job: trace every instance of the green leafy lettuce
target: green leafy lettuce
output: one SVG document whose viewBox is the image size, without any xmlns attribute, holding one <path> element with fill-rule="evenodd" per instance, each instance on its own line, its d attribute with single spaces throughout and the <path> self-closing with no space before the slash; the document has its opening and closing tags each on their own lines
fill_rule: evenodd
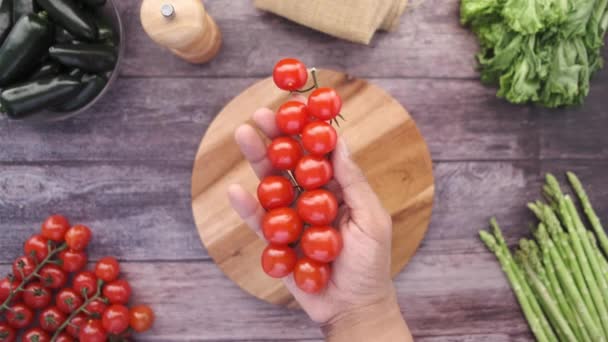
<svg viewBox="0 0 608 342">
<path fill-rule="evenodd" d="M 497 96 L 502 97 L 513 103 L 537 103 L 544 106 L 553 107 L 582 104 L 589 91 L 591 75 L 603 67 L 601 51 L 608 26 L 608 0 L 462 0 L 460 10 L 461 23 L 470 27 L 479 39 L 481 49 L 477 56 L 480 68 L 481 80 L 485 83 L 499 85 Z"/>
</svg>

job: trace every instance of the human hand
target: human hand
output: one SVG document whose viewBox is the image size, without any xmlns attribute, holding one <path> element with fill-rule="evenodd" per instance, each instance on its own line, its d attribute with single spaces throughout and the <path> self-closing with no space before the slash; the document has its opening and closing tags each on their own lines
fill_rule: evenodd
<svg viewBox="0 0 608 342">
<path fill-rule="evenodd" d="M 337 146 L 331 157 L 334 170 L 334 180 L 327 186 L 337 197 L 339 204 L 339 211 L 335 227 L 341 232 L 343 240 L 342 252 L 332 265 L 332 275 L 327 287 L 320 294 L 309 294 L 302 291 L 296 286 L 293 275 L 284 278 L 284 283 L 311 319 L 325 325 L 328 332 L 341 321 L 377 320 L 389 314 L 394 318 L 396 312 L 402 322 L 390 273 L 392 225 L 391 218 L 370 186 L 361 170 L 351 158 L 348 148 L 344 140 L 339 138 Z M 235 138 L 242 152 L 260 179 L 275 172 L 266 156 L 266 146 L 263 139 L 251 125 L 242 125 L 235 131 Z M 255 197 L 239 185 L 231 185 L 228 190 L 228 195 L 233 208 L 249 226 L 261 236 L 261 221 L 265 212 Z M 264 135 L 271 139 L 280 135 L 275 123 L 274 113 L 270 109 L 262 108 L 253 113 L 253 120 Z"/>
</svg>

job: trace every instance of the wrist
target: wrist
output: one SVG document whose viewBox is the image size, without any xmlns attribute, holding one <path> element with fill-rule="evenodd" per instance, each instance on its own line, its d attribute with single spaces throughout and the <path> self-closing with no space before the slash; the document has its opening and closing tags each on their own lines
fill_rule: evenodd
<svg viewBox="0 0 608 342">
<path fill-rule="evenodd" d="M 358 306 L 343 312 L 337 315 L 321 327 L 322 331 L 328 342 L 340 342 L 375 341 L 379 342 L 388 341 L 411 341 L 412 337 L 401 313 L 394 290 L 390 295 L 376 302 L 366 305 Z"/>
</svg>

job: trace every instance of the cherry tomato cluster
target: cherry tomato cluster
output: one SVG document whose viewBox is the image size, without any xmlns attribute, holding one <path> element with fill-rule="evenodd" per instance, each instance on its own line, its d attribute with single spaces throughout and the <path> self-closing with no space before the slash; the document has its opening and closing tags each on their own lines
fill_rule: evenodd
<svg viewBox="0 0 608 342">
<path fill-rule="evenodd" d="M 333 167 L 327 156 L 336 148 L 337 134 L 331 123 L 339 118 L 342 104 L 341 98 L 334 89 L 318 87 L 314 68 L 311 72 L 315 83 L 310 89 L 301 89 L 308 83 L 308 71 L 305 65 L 297 59 L 288 58 L 277 62 L 273 72 L 273 80 L 278 88 L 292 92 L 311 92 L 306 103 L 295 101 L 289 101 L 280 106 L 276 114 L 276 124 L 282 135 L 272 140 L 267 149 L 267 155 L 273 167 L 284 174 L 265 177 L 260 183 L 257 190 L 259 202 L 266 211 L 262 221 L 262 232 L 269 245 L 263 250 L 261 261 L 263 270 L 271 277 L 281 278 L 293 273 L 296 284 L 302 290 L 308 293 L 318 293 L 326 287 L 331 274 L 330 264 L 338 257 L 342 248 L 342 238 L 340 232 L 331 226 L 337 217 L 338 203 L 334 194 L 324 188 L 333 177 Z M 299 251 L 303 256 L 298 258 Z M 298 253 L 295 248 L 299 246 Z"/>
<path fill-rule="evenodd" d="M 147 306 L 143 305 L 127 307 L 131 293 L 131 288 L 128 282 L 120 277 L 120 264 L 114 257 L 104 257 L 97 262 L 93 270 L 84 270 L 88 259 L 85 250 L 92 238 L 92 231 L 84 225 L 71 226 L 66 217 L 59 215 L 52 215 L 44 221 L 40 234 L 33 235 L 24 243 L 24 254 L 16 259 L 12 266 L 12 274 L 0 280 L 0 342 L 20 341 L 35 342 L 61 342 L 80 341 L 85 342 L 126 341 L 133 332 L 143 332 L 150 328 L 154 320 L 154 312 Z"/>
</svg>

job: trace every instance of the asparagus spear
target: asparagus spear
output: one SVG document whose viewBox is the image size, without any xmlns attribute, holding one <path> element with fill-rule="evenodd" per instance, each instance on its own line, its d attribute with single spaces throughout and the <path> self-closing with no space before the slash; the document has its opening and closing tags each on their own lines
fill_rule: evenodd
<svg viewBox="0 0 608 342">
<path fill-rule="evenodd" d="M 607 281 L 608 281 L 608 261 L 603 255 L 597 244 L 597 241 L 594 234 L 590 231 L 587 231 L 589 238 L 590 241 L 593 247 L 600 262 L 600 265 L 602 269 L 602 273 Z"/>
<path fill-rule="evenodd" d="M 551 295 L 546 287 L 534 272 L 529 260 L 524 257 L 523 260 L 523 267 L 527 276 L 529 283 L 539 299 L 540 302 L 551 321 L 551 322 L 558 332 L 561 340 L 566 341 L 576 341 L 576 337 L 574 333 L 563 314 L 560 310 L 557 303 Z"/>
<path fill-rule="evenodd" d="M 580 200 L 585 213 L 587 216 L 598 238 L 604 252 L 607 257 L 608 255 L 608 238 L 602 225 L 595 211 L 592 206 L 588 197 L 580 181 L 576 175 L 572 172 L 567 172 L 567 176 L 572 186 Z"/>
<path fill-rule="evenodd" d="M 524 293 L 524 289 L 514 269 L 514 265 L 505 254 L 502 248 L 499 247 L 494 236 L 485 231 L 480 231 L 479 234 L 481 239 L 488 248 L 494 253 L 502 267 L 503 271 L 506 275 L 516 296 L 533 333 L 539 342 L 547 342 L 549 341 L 540 323 L 540 319 L 532 309 L 528 299 L 528 294 Z"/>
</svg>

